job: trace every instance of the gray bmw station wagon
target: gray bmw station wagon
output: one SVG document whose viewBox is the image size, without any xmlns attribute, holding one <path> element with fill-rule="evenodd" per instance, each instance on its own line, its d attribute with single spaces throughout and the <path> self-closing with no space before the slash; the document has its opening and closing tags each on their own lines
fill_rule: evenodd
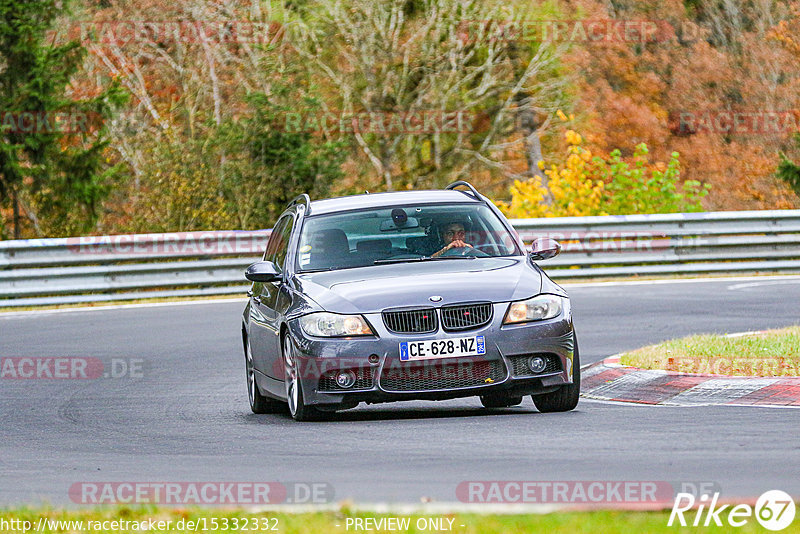
<svg viewBox="0 0 800 534">
<path fill-rule="evenodd" d="M 534 263 L 557 255 L 561 245 L 549 239 L 535 240 L 529 253 L 513 227 L 492 203 L 467 182 L 455 182 L 443 190 L 369 194 L 314 201 L 304 194 L 292 201 L 273 228 L 263 259 L 249 266 L 244 276 L 253 283 L 243 315 L 242 332 L 250 406 L 254 413 L 274 413 L 288 409 L 297 421 L 320 419 L 330 412 L 357 407 L 360 402 L 373 403 L 416 399 L 439 400 L 478 395 L 485 408 L 515 407 L 529 394 L 540 412 L 570 411 L 578 404 L 580 381 L 579 354 L 568 295 Z"/>
</svg>

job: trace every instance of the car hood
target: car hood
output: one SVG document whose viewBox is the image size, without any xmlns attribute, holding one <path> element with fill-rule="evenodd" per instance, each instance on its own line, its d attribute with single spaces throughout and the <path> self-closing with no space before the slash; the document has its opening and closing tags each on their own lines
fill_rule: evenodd
<svg viewBox="0 0 800 534">
<path fill-rule="evenodd" d="M 438 306 L 470 301 L 488 301 L 499 302 L 524 299 L 540 293 L 542 285 L 542 273 L 524 257 L 505 257 L 501 258 L 479 258 L 472 260 L 445 260 L 391 264 L 316 273 L 299 274 L 296 279 L 300 285 L 298 289 L 326 310 L 339 313 L 370 313 L 393 307 L 431 305 L 430 296 L 439 296 L 443 299 L 434 305 Z"/>
</svg>

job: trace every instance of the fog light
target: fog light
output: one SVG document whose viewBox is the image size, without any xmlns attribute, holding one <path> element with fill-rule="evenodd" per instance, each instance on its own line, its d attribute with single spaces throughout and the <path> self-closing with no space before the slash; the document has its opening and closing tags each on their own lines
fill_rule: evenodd
<svg viewBox="0 0 800 534">
<path fill-rule="evenodd" d="M 345 389 L 351 388 L 355 384 L 356 380 L 355 372 L 349 371 L 341 371 L 336 376 L 336 382 L 339 387 Z"/>
<path fill-rule="evenodd" d="M 543 357 L 539 356 L 533 356 L 528 359 L 527 364 L 530 370 L 535 373 L 539 373 L 545 370 L 546 365 L 546 361 Z"/>
<path fill-rule="evenodd" d="M 368 358 L 369 363 L 373 364 L 377 364 L 379 361 L 379 356 L 376 354 L 371 354 Z"/>
</svg>

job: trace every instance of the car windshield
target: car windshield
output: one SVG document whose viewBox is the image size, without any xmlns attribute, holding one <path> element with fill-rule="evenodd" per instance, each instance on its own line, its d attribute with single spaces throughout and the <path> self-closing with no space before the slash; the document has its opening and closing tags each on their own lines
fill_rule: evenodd
<svg viewBox="0 0 800 534">
<path fill-rule="evenodd" d="M 297 259 L 298 272 L 342 269 L 394 263 L 451 259 L 469 259 L 517 255 L 521 254 L 514 236 L 508 231 L 494 212 L 484 204 L 404 205 L 309 217 L 305 220 L 300 237 Z"/>
</svg>

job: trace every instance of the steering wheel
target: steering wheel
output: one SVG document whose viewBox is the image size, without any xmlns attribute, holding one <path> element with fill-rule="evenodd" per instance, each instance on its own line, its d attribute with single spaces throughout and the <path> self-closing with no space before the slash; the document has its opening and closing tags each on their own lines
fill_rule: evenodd
<svg viewBox="0 0 800 534">
<path fill-rule="evenodd" d="M 496 253 L 505 254 L 504 249 L 506 248 L 502 245 L 490 244 L 484 244 L 480 245 L 475 245 L 475 249 L 482 252 L 486 252 L 490 256 Z"/>
<path fill-rule="evenodd" d="M 485 252 L 478 250 L 473 247 L 454 247 L 444 252 L 441 256 L 467 256 L 486 257 L 491 256 Z"/>
</svg>

